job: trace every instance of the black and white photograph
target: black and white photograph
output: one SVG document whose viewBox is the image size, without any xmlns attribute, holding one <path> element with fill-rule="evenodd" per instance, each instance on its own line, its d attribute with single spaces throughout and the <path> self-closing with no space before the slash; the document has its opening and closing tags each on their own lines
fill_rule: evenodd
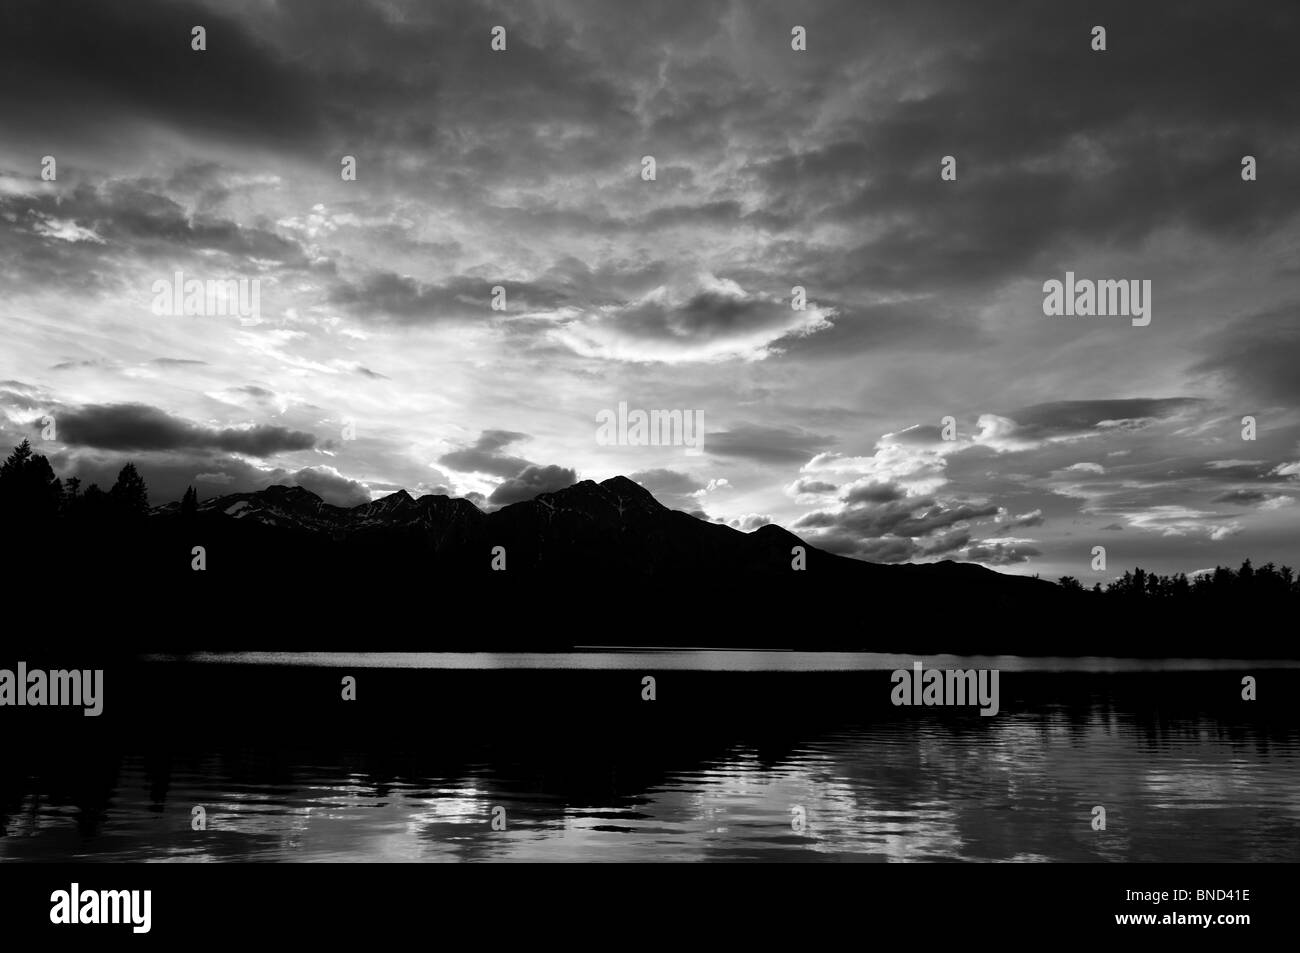
<svg viewBox="0 0 1300 953">
<path fill-rule="evenodd" d="M 185 913 L 101 874 L 121 869 L 165 889 L 154 862 L 280 866 L 290 888 L 307 864 L 377 863 L 397 883 L 406 863 L 653 864 L 874 863 L 948 865 L 947 883 L 994 898 L 1007 863 L 1048 885 L 1105 868 L 1108 884 L 1060 898 L 1058 928 L 1089 917 L 1108 936 L 1202 933 L 1228 945 L 1264 931 L 1247 879 L 1300 859 L 1300 21 L 1295 2 L 1005 2 L 1001 0 L 5 0 L 0 7 L 0 587 L 0 869 L 16 880 L 59 868 L 49 899 L 2 915 L 76 938 L 142 934 Z M 892 869 L 855 880 L 888 890 Z"/>
</svg>

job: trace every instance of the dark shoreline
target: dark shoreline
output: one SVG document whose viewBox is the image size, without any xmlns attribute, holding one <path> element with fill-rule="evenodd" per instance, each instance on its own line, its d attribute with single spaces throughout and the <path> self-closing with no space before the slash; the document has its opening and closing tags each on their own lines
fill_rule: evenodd
<svg viewBox="0 0 1300 953">
<path fill-rule="evenodd" d="M 699 671 L 660 669 L 437 669 L 198 663 L 121 658 L 75 659 L 65 654 L 34 653 L 23 659 L 30 668 L 101 668 L 104 672 L 104 711 L 97 717 L 87 717 L 77 708 L 3 706 L 7 739 L 19 745 L 25 732 L 78 730 L 88 742 L 124 727 L 160 738 L 184 738 L 193 732 L 233 733 L 282 731 L 308 738 L 333 731 L 381 742 L 373 729 L 383 726 L 382 736 L 419 737 L 428 718 L 451 719 L 464 731 L 528 732 L 534 723 L 584 734 L 616 733 L 622 728 L 706 725 L 739 730 L 812 720 L 931 718 L 975 725 L 1002 717 L 981 718 L 975 707 L 913 707 L 892 705 L 890 671 Z M 1300 669 L 1273 668 L 1257 659 L 1219 670 L 1108 672 L 1003 670 L 1000 674 L 1001 711 L 1005 714 L 1086 709 L 1099 704 L 1117 711 L 1149 712 L 1155 718 L 1211 717 L 1227 725 L 1250 724 L 1262 731 L 1300 729 L 1294 698 L 1300 698 Z M 1246 674 L 1258 680 L 1258 701 L 1241 699 L 1241 681 Z M 343 700 L 343 677 L 356 678 L 356 700 Z M 655 678 L 655 700 L 642 699 L 646 675 Z"/>
</svg>

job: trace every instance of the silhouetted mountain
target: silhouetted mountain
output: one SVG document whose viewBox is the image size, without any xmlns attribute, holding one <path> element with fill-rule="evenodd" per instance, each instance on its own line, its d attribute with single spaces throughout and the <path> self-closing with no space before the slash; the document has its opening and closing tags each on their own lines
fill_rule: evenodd
<svg viewBox="0 0 1300 953">
<path fill-rule="evenodd" d="M 65 637 L 105 648 L 560 648 L 578 645 L 665 645 L 858 649 L 933 653 L 1295 656 L 1293 643 L 1265 625 L 1242 630 L 1242 622 L 1262 609 L 1289 616 L 1299 588 L 1286 568 L 1217 572 L 1214 585 L 1135 572 L 1101 594 L 1067 577 L 1061 585 L 964 563 L 882 565 L 834 555 L 773 524 L 748 533 L 669 509 L 627 477 L 582 482 L 486 513 L 468 501 L 435 494 L 413 499 L 405 490 L 352 508 L 333 506 L 306 489 L 281 485 L 199 501 L 193 498 L 147 510 L 147 489 L 126 466 L 112 492 L 62 492 L 46 461 L 19 448 L 0 482 L 15 544 L 5 548 L 2 567 L 12 590 L 55 612 Z"/>
<path fill-rule="evenodd" d="M 276 485 L 260 491 L 227 495 L 201 502 L 192 525 L 184 524 L 178 503 L 156 508 L 151 519 L 173 532 L 181 529 L 194 544 L 205 546 L 209 571 L 216 571 L 232 545 L 245 558 L 259 563 L 288 556 L 313 563 L 321 572 L 343 565 L 369 572 L 432 569 L 451 574 L 488 573 L 503 562 L 507 573 L 632 577 L 795 576 L 804 573 L 909 588 L 930 583 L 963 589 L 1049 592 L 1057 587 L 1044 581 L 998 573 L 973 564 L 878 565 L 821 551 L 774 524 L 748 533 L 666 508 L 647 489 L 620 475 L 599 483 L 587 481 L 485 514 L 467 500 L 432 494 L 415 499 L 403 490 L 351 509 L 332 506 L 304 488 Z M 803 570 L 795 569 L 796 547 L 803 547 Z"/>
</svg>

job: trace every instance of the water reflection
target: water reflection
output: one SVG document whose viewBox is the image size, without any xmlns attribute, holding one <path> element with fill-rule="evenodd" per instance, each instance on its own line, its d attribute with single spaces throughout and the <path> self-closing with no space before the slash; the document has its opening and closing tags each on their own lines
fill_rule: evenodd
<svg viewBox="0 0 1300 953">
<path fill-rule="evenodd" d="M 483 737 L 449 758 L 431 745 L 364 751 L 278 750 L 247 742 L 195 757 L 171 750 L 139 750 L 76 761 L 38 758 L 25 777 L 5 776 L 1 859 L 434 861 L 451 860 L 704 860 L 781 859 L 924 860 L 1297 861 L 1300 856 L 1300 742 L 1294 732 L 1252 736 L 1203 718 L 1175 723 L 1097 705 L 1081 710 L 1024 711 L 993 719 L 940 720 L 911 717 L 842 724 L 798 738 L 769 736 L 730 743 L 706 735 L 699 745 L 661 737 L 636 750 L 596 749 L 573 737 L 548 749 Z M 1108 830 L 1091 830 L 1091 807 L 1106 806 Z M 208 830 L 191 831 L 192 806 L 205 806 Z M 506 831 L 491 830 L 492 809 L 505 808 Z M 806 829 L 792 829 L 792 806 L 806 811 Z"/>
</svg>

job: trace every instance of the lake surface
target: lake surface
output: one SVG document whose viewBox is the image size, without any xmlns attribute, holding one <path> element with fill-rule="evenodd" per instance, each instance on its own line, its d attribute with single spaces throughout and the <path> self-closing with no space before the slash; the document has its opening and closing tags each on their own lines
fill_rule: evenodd
<svg viewBox="0 0 1300 953">
<path fill-rule="evenodd" d="M 990 719 L 969 710 L 892 707 L 887 671 L 912 666 L 910 655 L 643 652 L 534 654 L 242 654 L 146 663 L 131 694 L 140 710 L 100 727 L 93 744 L 31 740 L 0 771 L 0 860 L 547 861 L 837 860 L 842 861 L 1300 861 L 1300 722 L 1286 699 L 1300 697 L 1296 663 L 924 657 L 926 667 L 1001 669 L 1002 710 Z M 334 696 L 341 671 L 358 671 L 359 697 L 379 706 L 363 720 Z M 209 702 L 184 710 L 189 699 L 225 698 L 232 709 L 198 722 Z M 1238 685 L 1244 672 L 1259 680 L 1260 702 L 1242 702 Z M 661 673 L 655 702 L 638 697 L 642 673 Z M 171 692 L 161 714 L 148 691 L 165 683 Z M 274 709 L 248 707 L 278 685 Z M 207 830 L 191 830 L 193 807 L 205 808 Z M 1106 830 L 1093 830 L 1093 807 L 1106 808 Z"/>
<path fill-rule="evenodd" d="M 785 672 L 891 671 L 910 668 L 919 659 L 927 668 L 998 669 L 1003 671 L 1100 673 L 1131 672 L 1228 671 L 1257 667 L 1300 670 L 1300 660 L 1247 661 L 1228 659 L 1144 659 L 1140 658 L 914 655 L 823 651 L 648 648 L 557 652 L 197 652 L 184 655 L 154 655 L 150 659 L 200 664 L 352 668 L 458 670 L 529 670 Z"/>
</svg>

